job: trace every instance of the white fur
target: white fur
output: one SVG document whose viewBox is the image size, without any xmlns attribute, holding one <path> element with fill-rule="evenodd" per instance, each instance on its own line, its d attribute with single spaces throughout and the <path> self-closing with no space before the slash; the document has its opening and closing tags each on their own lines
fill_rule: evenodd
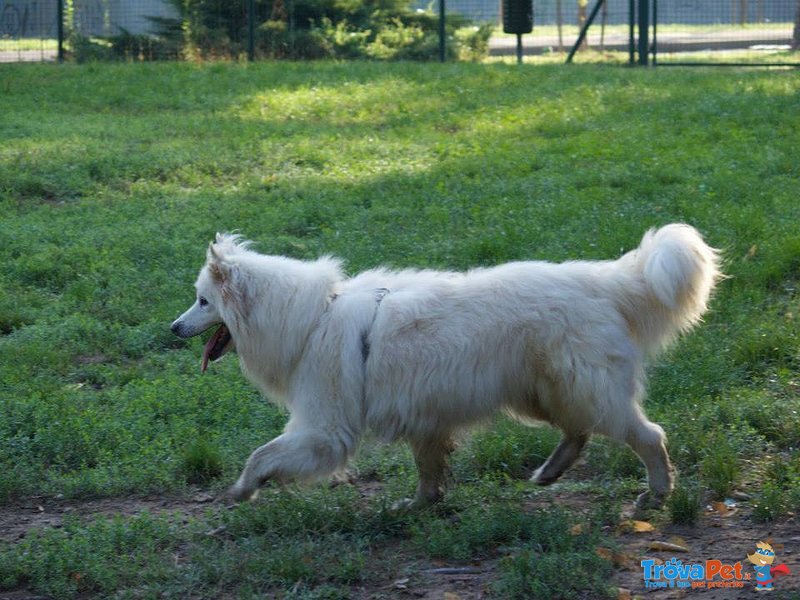
<svg viewBox="0 0 800 600">
<path fill-rule="evenodd" d="M 523 420 L 544 420 L 564 430 L 564 440 L 533 478 L 542 485 L 555 480 L 577 457 L 590 434 L 600 433 L 628 443 L 647 465 L 651 494 L 640 499 L 659 503 L 671 488 L 672 479 L 661 428 L 646 419 L 640 405 L 644 384 L 644 360 L 699 321 L 719 275 L 718 256 L 691 226 L 675 224 L 647 232 L 638 248 L 613 261 L 563 263 L 519 262 L 464 273 L 377 269 L 346 279 L 337 260 L 327 257 L 311 262 L 257 254 L 236 236 L 219 235 L 197 280 L 198 295 L 209 300 L 203 310 L 196 304 L 172 325 L 181 336 L 194 335 L 218 321 L 230 329 L 245 374 L 270 398 L 286 405 L 291 415 L 283 435 L 254 451 L 232 493 L 239 499 L 251 498 L 265 480 L 311 479 L 327 475 L 344 466 L 367 429 L 386 441 L 410 440 L 421 475 L 415 504 L 439 498 L 454 433 L 503 410 Z"/>
</svg>

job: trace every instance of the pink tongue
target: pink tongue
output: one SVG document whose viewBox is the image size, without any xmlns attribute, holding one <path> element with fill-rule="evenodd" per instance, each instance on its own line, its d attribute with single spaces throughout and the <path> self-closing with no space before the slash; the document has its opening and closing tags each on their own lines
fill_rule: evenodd
<svg viewBox="0 0 800 600">
<path fill-rule="evenodd" d="M 221 325 L 214 333 L 209 339 L 204 348 L 204 349 L 201 367 L 201 373 L 204 373 L 207 369 L 210 354 L 212 350 L 218 341 L 225 331 L 225 326 Z"/>
</svg>

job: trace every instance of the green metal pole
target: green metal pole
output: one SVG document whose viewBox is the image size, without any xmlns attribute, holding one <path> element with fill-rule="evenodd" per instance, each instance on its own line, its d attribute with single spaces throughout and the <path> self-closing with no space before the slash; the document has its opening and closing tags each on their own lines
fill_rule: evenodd
<svg viewBox="0 0 800 600">
<path fill-rule="evenodd" d="M 583 42 L 591 25 L 592 25 L 602 5 L 604 4 L 605 0 L 598 0 L 584 24 L 575 43 L 566 60 L 567 64 L 571 63 L 578 49 Z"/>
<path fill-rule="evenodd" d="M 635 63 L 635 0 L 629 0 L 629 64 L 632 65 Z"/>
<path fill-rule="evenodd" d="M 649 0 L 639 0 L 638 7 L 639 12 L 638 19 L 638 32 L 639 36 L 638 43 L 639 65 L 648 66 L 649 40 Z"/>
<path fill-rule="evenodd" d="M 57 56 L 59 64 L 64 62 L 64 0 L 57 0 L 57 31 L 58 45 Z"/>
<path fill-rule="evenodd" d="M 658 8 L 657 10 L 658 3 L 657 0 L 652 0 L 653 3 L 652 8 L 652 21 L 653 25 L 652 30 L 652 65 L 655 66 L 657 65 L 657 45 L 658 47 L 657 38 Z"/>
<path fill-rule="evenodd" d="M 439 52 L 440 62 L 446 62 L 446 0 L 439 0 Z"/>
<path fill-rule="evenodd" d="M 255 60 L 255 0 L 248 0 L 248 60 L 251 62 Z"/>
</svg>

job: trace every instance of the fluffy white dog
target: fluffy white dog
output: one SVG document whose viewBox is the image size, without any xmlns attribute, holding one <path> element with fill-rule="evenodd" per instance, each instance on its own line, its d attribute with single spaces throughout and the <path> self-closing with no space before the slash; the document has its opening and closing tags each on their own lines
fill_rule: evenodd
<svg viewBox="0 0 800 600">
<path fill-rule="evenodd" d="M 591 434 L 599 433 L 627 443 L 647 467 L 649 490 L 638 498 L 639 507 L 660 505 L 673 485 L 663 429 L 646 418 L 641 406 L 645 378 L 644 361 L 700 320 L 719 275 L 719 256 L 689 225 L 675 224 L 647 232 L 638 248 L 613 261 L 552 263 L 518 262 L 464 273 L 375 269 L 350 278 L 344 277 L 339 260 L 328 257 L 309 262 L 257 253 L 236 235 L 217 234 L 196 283 L 197 301 L 172 324 L 172 331 L 183 338 L 197 335 L 215 325 L 219 326 L 204 348 L 202 369 L 235 347 L 245 374 L 268 397 L 287 406 L 291 416 L 282 435 L 253 451 L 231 493 L 237 500 L 251 499 L 267 480 L 309 480 L 329 475 L 345 466 L 367 429 L 386 441 L 404 439 L 410 443 L 420 475 L 415 498 L 399 506 L 417 507 L 440 499 L 455 432 L 503 410 L 524 421 L 545 421 L 563 430 L 563 440 L 531 479 L 538 484 L 551 484 L 576 460 Z"/>
</svg>

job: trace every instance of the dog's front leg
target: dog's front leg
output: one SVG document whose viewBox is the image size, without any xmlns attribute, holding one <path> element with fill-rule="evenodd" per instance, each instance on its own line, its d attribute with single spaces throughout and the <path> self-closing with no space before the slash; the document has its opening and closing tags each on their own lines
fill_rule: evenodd
<svg viewBox="0 0 800 600">
<path fill-rule="evenodd" d="M 255 498 L 260 487 L 270 480 L 275 480 L 283 482 L 296 480 L 309 481 L 328 476 L 345 465 L 355 446 L 355 441 L 333 437 L 323 432 L 297 430 L 285 433 L 255 450 L 248 459 L 242 473 L 234 486 L 228 492 L 236 501 L 247 501 Z"/>
<path fill-rule="evenodd" d="M 646 467 L 649 489 L 638 497 L 636 503 L 637 512 L 642 512 L 648 509 L 660 508 L 672 490 L 674 479 L 674 470 L 670 462 L 665 444 L 666 437 L 662 428 L 656 424 L 647 420 L 643 413 L 639 412 L 636 420 L 630 426 L 626 441 L 640 458 Z"/>
</svg>

